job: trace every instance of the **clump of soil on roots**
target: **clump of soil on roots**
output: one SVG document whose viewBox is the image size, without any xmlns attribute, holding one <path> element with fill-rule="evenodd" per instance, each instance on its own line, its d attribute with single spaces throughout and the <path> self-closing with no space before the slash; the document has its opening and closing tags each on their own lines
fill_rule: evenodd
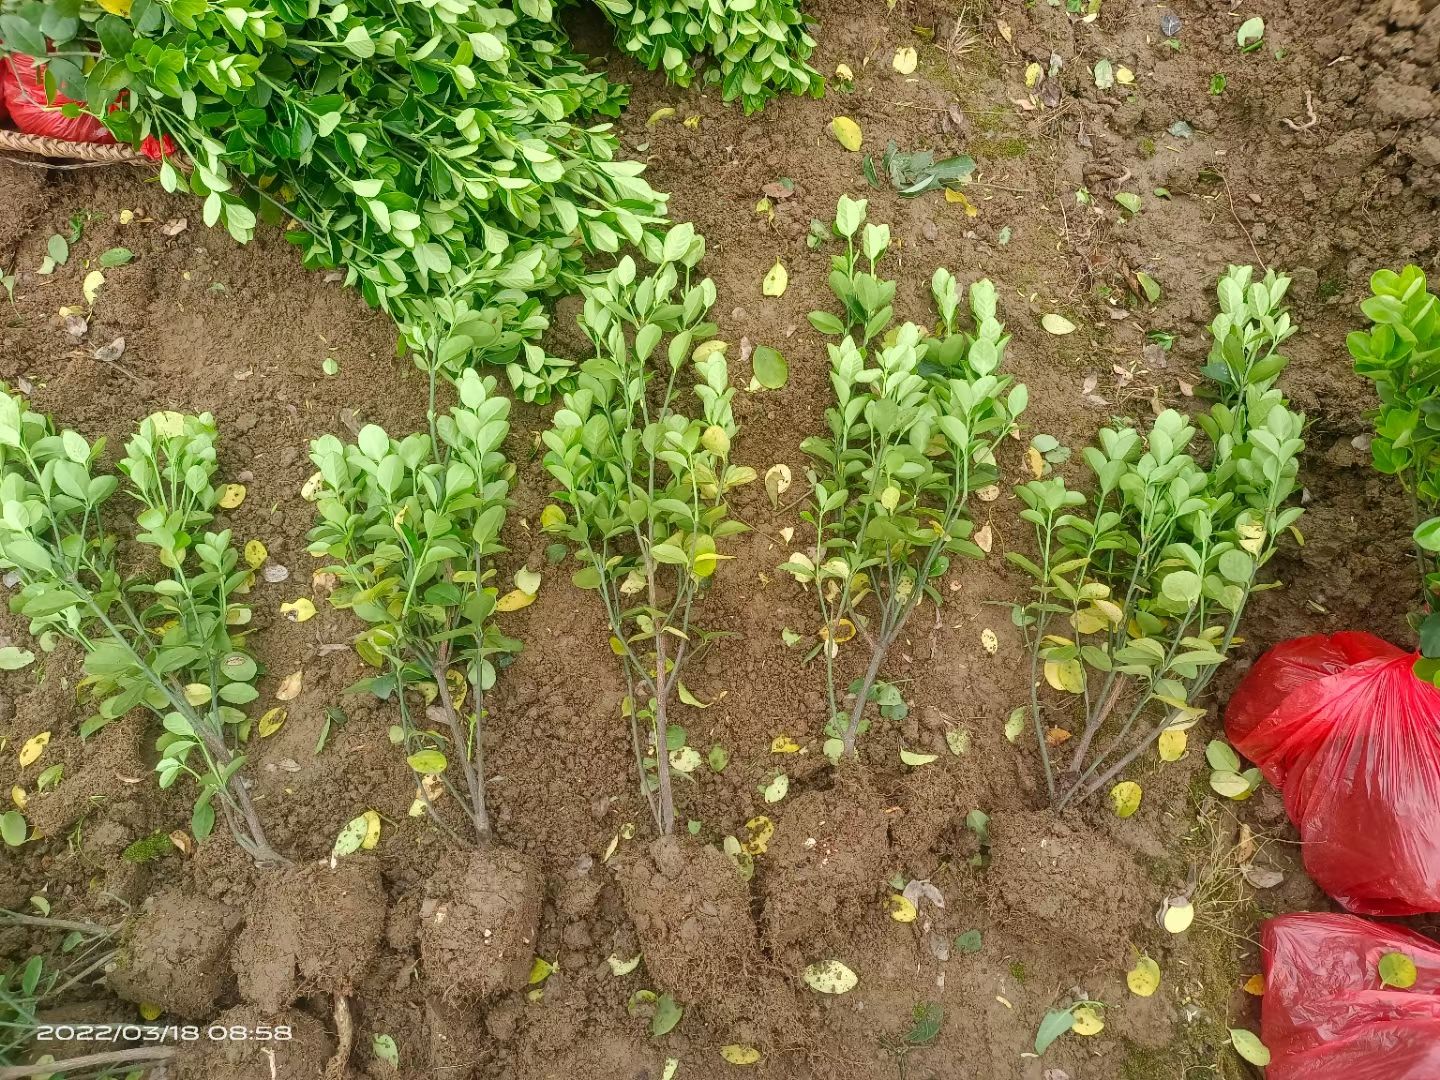
<svg viewBox="0 0 1440 1080">
<path fill-rule="evenodd" d="M 853 909 L 872 900 L 882 883 L 889 851 L 884 806 L 871 791 L 855 784 L 800 795 L 784 807 L 757 874 L 764 901 L 762 925 L 766 945 L 778 953 L 803 941 L 823 939 L 832 928 L 854 924 Z"/>
<path fill-rule="evenodd" d="M 991 820 L 992 862 L 986 874 L 990 892 L 989 908 L 995 923 L 1021 941 L 1051 942 L 1064 947 L 1054 954 L 1120 963 L 1126 959 L 1130 931 L 1140 912 L 1150 910 L 1149 889 L 1126 850 L 1106 835 L 1075 818 L 1064 820 L 1047 811 L 998 812 Z"/>
<path fill-rule="evenodd" d="M 246 911 L 246 926 L 237 940 L 232 959 L 242 997 L 269 1013 L 276 1013 L 301 997 L 317 994 L 346 995 L 357 985 L 378 949 L 385 926 L 386 901 L 378 866 L 370 859 L 352 856 L 334 869 L 322 864 L 287 869 L 260 876 L 255 894 Z"/>
<path fill-rule="evenodd" d="M 231 944 L 242 922 L 240 913 L 219 903 L 172 888 L 155 895 L 129 928 L 127 938 L 107 979 L 112 990 L 124 1000 L 159 1005 L 165 1012 L 191 1019 L 205 1019 L 236 981 L 227 964 Z"/>
<path fill-rule="evenodd" d="M 791 1022 L 794 1011 L 761 950 L 751 906 L 751 894 L 735 863 L 720 850 L 672 837 L 662 837 L 616 869 L 625 907 L 633 922 L 652 983 L 688 1007 L 696 1008 L 720 1030 L 732 1033 L 735 1041 L 763 1043 Z"/>
<path fill-rule="evenodd" d="M 335 1052 L 335 1042 L 324 1024 L 308 1014 L 297 1010 L 287 1010 L 277 1015 L 251 1005 L 241 1005 L 218 1016 L 211 1025 L 254 1034 L 262 1025 L 286 1029 L 286 1037 L 261 1041 L 251 1034 L 249 1038 L 206 1039 L 190 1045 L 164 1070 L 167 1080 L 319 1080 L 329 1077 L 327 1066 Z"/>
<path fill-rule="evenodd" d="M 468 1003 L 487 1000 L 505 992 L 520 989 L 527 984 L 544 896 L 544 876 L 533 861 L 508 849 L 496 848 L 455 857 L 439 867 L 427 883 L 426 897 L 421 906 L 421 954 L 428 986 L 445 1000 Z"/>
</svg>

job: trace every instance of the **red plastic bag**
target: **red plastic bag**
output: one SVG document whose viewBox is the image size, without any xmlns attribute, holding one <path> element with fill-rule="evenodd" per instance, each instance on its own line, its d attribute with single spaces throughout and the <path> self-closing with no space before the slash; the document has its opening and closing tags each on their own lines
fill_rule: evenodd
<svg viewBox="0 0 1440 1080">
<path fill-rule="evenodd" d="M 72 99 L 57 93 L 53 101 L 47 98 L 41 69 L 34 58 L 16 53 L 0 61 L 10 71 L 3 87 L 6 101 L 14 127 L 24 133 L 86 143 L 114 143 L 114 138 L 99 120 L 87 114 L 69 118 L 60 111 L 61 106 L 74 103 Z"/>
<path fill-rule="evenodd" d="M 1262 1037 L 1272 1056 L 1266 1080 L 1436 1080 L 1440 1075 L 1440 945 L 1412 931 L 1346 915 L 1301 913 L 1281 916 L 1263 923 L 1261 937 L 1266 988 L 1262 1008 Z M 1382 986 L 1378 973 L 1380 958 L 1391 952 L 1405 953 L 1415 965 L 1418 979 L 1408 990 Z"/>
<path fill-rule="evenodd" d="M 1440 689 L 1412 674 L 1416 656 L 1366 633 L 1343 633 L 1328 637 L 1319 635 L 1287 641 L 1265 653 L 1246 676 L 1227 705 L 1226 730 L 1231 742 L 1282 791 L 1288 815 L 1300 832 L 1305 866 L 1315 882 L 1345 908 L 1361 914 L 1395 916 L 1440 911 Z"/>
</svg>

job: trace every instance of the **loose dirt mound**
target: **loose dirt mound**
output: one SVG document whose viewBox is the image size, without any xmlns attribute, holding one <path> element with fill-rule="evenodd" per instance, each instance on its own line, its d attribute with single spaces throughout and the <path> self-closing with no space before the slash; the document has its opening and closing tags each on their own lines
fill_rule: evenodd
<svg viewBox="0 0 1440 1080">
<path fill-rule="evenodd" d="M 512 851 L 499 848 L 448 858 L 430 878 L 420 912 L 420 946 L 427 984 L 446 1000 L 468 1004 L 525 987 L 533 958 L 544 893 L 544 877 L 534 862 Z"/>
<path fill-rule="evenodd" d="M 254 896 L 246 910 L 246 925 L 236 941 L 232 959 L 242 997 L 268 1013 L 276 1013 L 303 996 L 314 994 L 347 994 L 357 985 L 379 946 L 385 924 L 386 899 L 377 865 L 372 860 L 353 856 L 332 870 L 327 864 L 289 868 L 261 876 Z"/>
<path fill-rule="evenodd" d="M 999 926 L 1020 941 L 1055 943 L 1055 956 L 1063 967 L 1067 962 L 1100 960 L 1124 965 L 1132 932 L 1144 912 L 1154 909 L 1153 890 L 1141 879 L 1128 852 L 1103 833 L 1088 827 L 1082 820 L 1064 820 L 1049 812 L 998 813 L 991 821 L 992 862 L 987 873 L 991 915 Z"/>
</svg>

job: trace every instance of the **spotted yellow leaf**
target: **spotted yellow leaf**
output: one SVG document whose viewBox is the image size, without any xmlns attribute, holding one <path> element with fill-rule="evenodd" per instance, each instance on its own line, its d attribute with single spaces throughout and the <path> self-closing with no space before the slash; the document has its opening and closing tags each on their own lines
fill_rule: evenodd
<svg viewBox="0 0 1440 1080">
<path fill-rule="evenodd" d="M 48 730 L 36 735 L 24 743 L 18 755 L 18 760 L 20 767 L 24 768 L 37 761 L 50 741 L 51 734 Z"/>
<path fill-rule="evenodd" d="M 720 1054 L 724 1060 L 733 1065 L 746 1066 L 758 1063 L 762 1057 L 761 1052 L 752 1046 L 741 1044 L 728 1044 L 720 1048 Z"/>
<path fill-rule="evenodd" d="M 1162 761 L 1171 762 L 1179 760 L 1184 754 L 1187 746 L 1188 736 L 1186 730 L 1170 728 L 1162 732 L 1158 738 L 1157 743 L 1158 752 Z"/>
<path fill-rule="evenodd" d="M 1048 684 L 1054 689 L 1076 694 L 1084 693 L 1085 686 L 1085 673 L 1081 663 L 1077 658 L 1061 662 L 1047 660 L 1044 665 L 1044 676 Z"/>
<path fill-rule="evenodd" d="M 772 753 L 784 754 L 795 753 L 801 750 L 801 745 L 786 735 L 779 735 L 772 740 L 771 749 Z"/>
<path fill-rule="evenodd" d="M 365 850 L 372 850 L 377 846 L 381 835 L 381 820 L 377 812 L 373 810 L 367 810 L 361 816 L 365 824 L 365 834 L 360 846 Z"/>
<path fill-rule="evenodd" d="M 257 727 L 259 738 L 266 738 L 272 735 L 282 727 L 288 715 L 287 709 L 283 707 L 275 707 L 264 713 L 259 719 Z"/>
<path fill-rule="evenodd" d="M 886 902 L 887 909 L 893 921 L 905 923 L 915 922 L 918 912 L 914 904 L 908 897 L 898 893 L 889 895 Z"/>
<path fill-rule="evenodd" d="M 1150 997 L 1157 991 L 1161 978 L 1161 970 L 1157 962 L 1148 956 L 1141 956 L 1134 967 L 1126 975 L 1127 985 L 1132 993 L 1140 997 Z"/>
<path fill-rule="evenodd" d="M 263 565 L 268 557 L 268 550 L 263 542 L 257 539 L 252 539 L 245 544 L 244 551 L 245 562 L 253 569 L 257 569 Z"/>
<path fill-rule="evenodd" d="M 241 483 L 225 484 L 220 490 L 218 505 L 225 509 L 233 509 L 239 507 L 243 502 L 247 493 L 247 487 Z"/>
<path fill-rule="evenodd" d="M 1072 1014 L 1073 1018 L 1071 1030 L 1075 1033 L 1082 1036 L 1093 1036 L 1099 1034 L 1105 1027 L 1099 1008 L 1088 1004 L 1083 1004 L 1075 1007 Z"/>
<path fill-rule="evenodd" d="M 292 602 L 281 603 L 280 608 L 281 615 L 292 622 L 303 623 L 314 617 L 316 609 L 312 601 L 305 597 L 301 597 Z"/>
</svg>

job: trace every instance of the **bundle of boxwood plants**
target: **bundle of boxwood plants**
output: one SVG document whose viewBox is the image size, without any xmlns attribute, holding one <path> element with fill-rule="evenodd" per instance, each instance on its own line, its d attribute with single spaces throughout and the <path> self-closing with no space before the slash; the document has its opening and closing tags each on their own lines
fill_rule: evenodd
<svg viewBox="0 0 1440 1080">
<path fill-rule="evenodd" d="M 544 399 L 565 367 L 533 343 L 547 325 L 544 298 L 573 288 L 587 252 L 615 252 L 664 220 L 665 198 L 644 182 L 638 162 L 616 160 L 618 145 L 607 124 L 590 125 L 589 115 L 617 115 L 625 92 L 584 67 L 553 20 L 551 0 L 465 0 L 401 4 L 372 0 L 335 4 L 135 0 L 123 16 L 82 0 L 0 0 L 4 48 L 45 58 L 46 84 L 80 101 L 125 144 L 163 133 L 173 139 L 184 160 L 165 161 L 159 175 L 165 190 L 186 189 L 202 200 L 205 224 L 222 224 L 240 243 L 250 240 L 259 215 L 286 221 L 308 267 L 339 268 L 369 303 L 393 315 L 409 348 L 420 350 L 429 327 L 462 319 L 476 323 L 478 331 L 441 359 L 451 371 L 481 361 L 505 365 L 516 391 L 525 399 Z"/>
<path fill-rule="evenodd" d="M 148 709 L 162 721 L 156 769 L 162 789 L 188 776 L 197 785 L 191 827 L 197 839 L 212 833 L 217 805 L 240 846 L 259 863 L 284 862 L 268 842 L 241 774 L 251 722 L 241 707 L 255 700 L 258 665 L 242 643 L 251 610 L 234 599 L 250 582 L 249 568 L 240 566 L 230 530 L 200 532 L 212 522 L 220 494 L 215 483 L 217 431 L 212 417 L 160 412 L 143 420 L 118 465 L 127 497 L 136 504 L 134 540 L 145 557 L 135 567 L 119 558 L 120 536 L 110 528 L 119 514 L 111 501 L 122 481 L 96 466 L 104 447 L 30 409 L 24 397 L 0 386 L 0 567 L 13 572 L 19 586 L 9 603 L 46 647 L 60 636 L 76 641 L 84 651 L 85 687 L 99 709 L 79 729 L 84 738 L 136 707 Z"/>
<path fill-rule="evenodd" d="M 1037 559 L 1011 551 L 1006 557 L 1034 577 L 1034 599 L 1019 615 L 1030 638 L 1032 661 L 1031 713 L 1051 799 L 1062 807 L 1101 792 L 1166 732 L 1182 733 L 1207 711 L 1197 702 L 1217 670 L 1226 661 L 1251 594 L 1262 588 L 1261 572 L 1303 510 L 1287 504 L 1295 493 L 1304 416 L 1292 410 L 1275 382 L 1288 360 L 1278 349 L 1296 330 L 1282 302 L 1291 280 L 1271 272 L 1255 282 L 1252 267 L 1230 267 L 1218 285 L 1220 311 L 1209 328 L 1214 340 L 1205 373 L 1217 402 L 1193 419 L 1169 409 L 1159 414 L 1146 433 L 1130 423 L 1104 428 L 1082 457 L 1093 478 L 1086 491 L 1071 487 L 1059 476 L 1034 480 L 1016 488 L 1037 536 Z M 1046 685 L 1078 702 L 1080 715 L 1073 732 L 1059 726 L 1062 710 L 1041 699 L 1039 686 Z M 1062 765 L 1052 758 L 1052 746 L 1070 758 Z"/>
<path fill-rule="evenodd" d="M 320 521 L 310 534 L 310 554 L 333 561 L 323 569 L 339 579 L 329 601 L 369 625 L 355 640 L 360 657 L 382 671 L 354 687 L 394 703 L 400 720 L 398 737 L 412 769 L 421 776 L 417 796 L 436 825 L 458 840 L 434 801 L 443 789 L 462 810 L 480 845 L 492 839 L 484 782 L 484 696 L 494 685 L 498 671 L 520 648 L 520 643 L 503 635 L 492 620 L 497 604 L 490 558 L 502 549 L 498 538 L 505 519 L 512 468 L 500 449 L 509 430 L 509 400 L 497 393 L 494 381 L 468 369 L 457 382 L 458 403 L 445 414 L 431 413 L 431 431 L 394 439 L 377 425 L 365 425 L 351 444 L 328 434 L 312 442 L 310 455 L 321 479 L 317 502 Z M 416 716 L 416 697 L 435 706 Z"/>
<path fill-rule="evenodd" d="M 619 46 L 653 70 L 662 70 L 680 86 L 689 86 L 698 73 L 707 84 L 718 84 L 725 101 L 740 99 L 747 114 L 761 109 L 772 97 L 784 92 L 822 96 L 825 80 L 807 62 L 817 44 L 807 29 L 806 18 L 794 0 L 594 0 L 616 28 Z"/>
<path fill-rule="evenodd" d="M 653 254 L 658 264 L 650 275 L 641 278 L 631 257 L 587 287 L 580 325 L 594 348 L 544 436 L 546 468 L 560 486 L 543 520 L 547 530 L 571 541 L 581 567 L 572 580 L 598 596 L 607 615 L 613 649 L 623 662 L 629 690 L 625 706 L 644 793 L 662 836 L 674 832 L 675 810 L 667 749 L 668 719 L 686 669 L 713 638 L 693 623 L 694 606 L 724 558 L 719 542 L 747 528 L 729 516 L 727 496 L 736 486 L 756 480 L 755 470 L 730 463 L 730 445 L 737 433 L 725 348 L 707 317 L 717 295 L 711 279 L 694 280 L 706 244 L 689 223 L 673 227 Z M 641 721 L 649 723 L 649 740 L 642 736 Z"/>
<path fill-rule="evenodd" d="M 941 603 L 935 582 L 946 573 L 952 554 L 981 559 L 983 552 L 971 539 L 970 496 L 998 480 L 995 452 L 1027 405 L 1027 389 L 1000 372 L 1008 339 L 997 316 L 995 287 L 987 280 L 976 281 L 968 290 L 973 332 L 960 327 L 961 290 L 953 275 L 943 267 L 934 272 L 931 289 L 941 318 L 935 334 L 909 322 L 891 330 L 895 284 L 874 273 L 889 245 L 889 226 L 866 222 L 867 202 L 841 198 L 832 230 L 847 250 L 833 258 L 830 285 L 842 305 L 842 313 L 812 312 L 809 320 L 820 331 L 845 336 L 828 346 L 834 402 L 825 414 L 830 434 L 806 439 L 801 447 L 815 462 L 807 474 L 812 491 L 802 518 L 815 529 L 814 546 L 794 554 L 781 568 L 812 589 L 820 611 L 819 651 L 825 658 L 829 707 L 824 750 L 833 761 L 853 753 L 871 701 L 884 707 L 899 695 L 880 676 L 886 657 L 925 598 Z M 846 642 L 854 638 L 869 655 L 862 676 L 848 685 L 854 702 L 843 708 L 836 663 Z M 883 343 L 866 353 L 867 344 L 883 334 Z"/>
<path fill-rule="evenodd" d="M 1367 331 L 1352 332 L 1346 340 L 1357 372 L 1374 383 L 1380 403 L 1373 416 L 1372 461 L 1379 472 L 1396 477 L 1414 501 L 1416 526 L 1413 534 L 1422 577 L 1424 609 L 1414 620 L 1426 661 L 1440 661 L 1440 532 L 1440 298 L 1427 290 L 1426 276 L 1418 266 L 1409 265 L 1400 273 L 1380 269 L 1370 281 L 1372 296 L 1360 305 L 1371 325 Z M 1416 667 L 1426 678 L 1440 678 L 1440 663 L 1430 662 Z"/>
</svg>

